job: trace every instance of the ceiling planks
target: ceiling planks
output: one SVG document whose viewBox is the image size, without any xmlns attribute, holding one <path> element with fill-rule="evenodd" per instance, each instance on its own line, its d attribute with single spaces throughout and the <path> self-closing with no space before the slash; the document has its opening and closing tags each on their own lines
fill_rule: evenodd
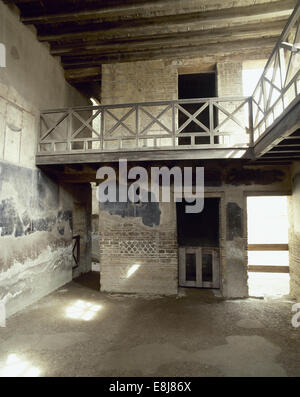
<svg viewBox="0 0 300 397">
<path fill-rule="evenodd" d="M 6 0 L 3 2 L 19 7 L 21 20 L 24 24 L 32 24 L 36 27 L 38 40 L 49 43 L 51 53 L 55 56 L 60 56 L 65 70 L 66 79 L 73 85 L 101 83 L 101 64 L 108 63 L 164 58 L 168 59 L 210 57 L 216 60 L 226 57 L 236 57 L 240 54 L 253 53 L 259 48 L 270 52 L 298 0 L 237 0 L 233 1 L 209 0 L 58 0 Z"/>
</svg>

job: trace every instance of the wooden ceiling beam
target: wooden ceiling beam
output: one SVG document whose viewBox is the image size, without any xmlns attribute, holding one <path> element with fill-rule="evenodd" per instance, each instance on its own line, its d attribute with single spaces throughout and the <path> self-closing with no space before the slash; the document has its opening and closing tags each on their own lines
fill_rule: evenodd
<svg viewBox="0 0 300 397">
<path fill-rule="evenodd" d="M 180 59 L 185 61 L 199 59 L 204 62 L 213 63 L 231 59 L 239 60 L 254 56 L 264 57 L 273 47 L 286 21 L 298 0 L 237 0 L 231 1 L 209 0 L 73 0 L 4 0 L 4 2 L 17 5 L 21 12 L 21 19 L 24 23 L 36 25 L 39 41 L 49 42 L 51 53 L 55 56 L 61 56 L 66 79 L 72 84 L 84 87 L 90 82 L 95 92 L 99 91 L 101 76 L 101 64 L 157 59 L 165 59 L 169 62 Z"/>
<path fill-rule="evenodd" d="M 246 40 L 230 41 L 229 45 L 225 46 L 221 43 L 205 45 L 187 46 L 172 48 L 165 48 L 137 51 L 118 52 L 112 53 L 93 55 L 88 55 L 72 57 L 62 57 L 62 63 L 64 67 L 75 68 L 85 66 L 98 66 L 105 63 L 124 62 L 158 59 L 166 59 L 164 58 L 174 59 L 187 57 L 191 58 L 196 57 L 196 58 L 213 56 L 217 60 L 218 56 L 223 57 L 234 55 L 246 54 L 248 52 L 258 51 L 261 48 L 265 49 L 269 47 L 270 51 L 274 46 L 276 39 L 274 38 L 260 39 L 256 39 Z"/>
<path fill-rule="evenodd" d="M 87 29 L 85 24 L 79 32 L 77 27 L 69 28 L 61 27 L 56 27 L 51 30 L 44 29 L 38 33 L 38 38 L 40 41 L 57 42 L 79 39 L 106 39 L 119 38 L 125 35 L 128 37 L 136 37 L 137 35 L 154 34 L 176 31 L 193 31 L 201 29 L 208 29 L 222 27 L 226 28 L 236 24 L 242 25 L 257 22 L 261 23 L 262 21 L 266 22 L 274 20 L 286 20 L 293 9 L 286 9 L 282 10 L 282 5 L 276 1 L 272 7 L 268 6 L 264 13 L 259 12 L 260 4 L 255 6 L 237 8 L 236 11 L 225 9 L 226 10 L 211 11 L 199 13 L 193 13 L 153 18 L 138 18 L 133 20 L 129 20 L 125 23 L 113 24 L 109 26 L 101 24 L 90 24 Z M 254 12 L 253 8 L 257 11 Z"/>
<path fill-rule="evenodd" d="M 155 48 L 171 47 L 190 46 L 202 44 L 210 44 L 222 42 L 228 44 L 228 42 L 238 40 L 252 39 L 264 37 L 266 38 L 273 37 L 275 38 L 279 36 L 285 23 L 281 21 L 276 23 L 266 24 L 255 24 L 241 28 L 237 27 L 225 30 L 221 29 L 206 31 L 202 30 L 195 32 L 190 32 L 178 34 L 172 34 L 160 36 L 144 36 L 137 40 L 127 40 L 125 39 L 121 42 L 108 42 L 104 41 L 100 42 L 95 41 L 87 43 L 81 46 L 76 45 L 62 46 L 50 50 L 52 55 L 69 56 L 100 54 L 129 51 L 134 51 Z"/>
<path fill-rule="evenodd" d="M 37 0 L 1 0 L 4 2 L 2 3 L 9 4 L 14 4 L 18 6 L 18 5 L 27 4 L 25 5 L 32 3 L 37 3 Z"/>
<path fill-rule="evenodd" d="M 234 8 L 230 2 L 224 2 L 222 8 L 217 4 L 209 6 L 209 2 L 196 2 L 191 0 L 159 0 L 137 1 L 130 4 L 125 3 L 118 6 L 106 7 L 98 7 L 91 10 L 64 12 L 60 13 L 35 16 L 31 16 L 22 17 L 21 21 L 26 24 L 44 24 L 87 21 L 96 19 L 104 21 L 114 20 L 118 20 L 122 18 L 136 17 L 137 15 L 141 17 L 144 15 L 158 17 L 162 15 L 175 15 L 189 13 L 192 11 L 203 13 L 210 8 L 210 11 L 206 11 L 207 13 L 226 12 L 230 13 L 234 16 L 244 12 L 246 16 L 251 16 L 257 14 L 263 15 L 271 12 L 290 11 L 295 7 L 297 0 L 274 1 L 272 5 L 268 2 L 240 7 L 235 5 Z"/>
<path fill-rule="evenodd" d="M 44 24 L 66 22 L 70 22 L 87 21 L 92 19 L 107 20 L 115 20 L 121 18 L 126 18 L 138 15 L 143 15 L 147 14 L 155 16 L 162 15 L 166 13 L 178 13 L 178 7 L 180 7 L 184 10 L 193 9 L 203 9 L 205 6 L 199 2 L 197 7 L 195 7 L 195 0 L 167 0 L 134 0 L 136 1 L 124 2 L 113 6 L 97 4 L 91 9 L 79 11 L 77 10 L 73 11 L 61 12 L 54 14 L 45 14 L 22 17 L 21 20 L 24 24 Z M 203 2 L 207 5 L 210 3 L 206 0 Z M 64 11 L 63 6 L 61 11 Z"/>
<path fill-rule="evenodd" d="M 65 72 L 65 77 L 68 82 L 73 83 L 79 83 L 89 81 L 89 82 L 94 81 L 101 81 L 101 67 L 86 67 L 77 69 L 79 68 L 66 69 Z"/>
</svg>

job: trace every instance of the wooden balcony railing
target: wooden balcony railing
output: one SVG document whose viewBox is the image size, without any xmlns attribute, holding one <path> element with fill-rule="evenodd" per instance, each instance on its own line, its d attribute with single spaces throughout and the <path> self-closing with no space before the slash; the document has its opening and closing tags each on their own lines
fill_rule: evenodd
<svg viewBox="0 0 300 397">
<path fill-rule="evenodd" d="M 252 128 L 252 107 L 251 98 L 237 97 L 239 98 L 209 98 L 185 100 L 178 100 L 154 102 L 82 107 L 43 111 L 40 120 L 40 138 L 38 144 L 38 155 L 51 155 L 67 153 L 90 152 L 129 151 L 133 150 L 186 149 L 200 148 L 202 149 L 221 148 L 247 149 L 253 143 Z"/>
<path fill-rule="evenodd" d="M 254 139 L 255 143 L 265 132 L 266 134 L 274 122 L 281 116 L 287 113 L 300 98 L 300 30 L 299 26 L 300 22 L 300 4 L 299 2 L 290 17 L 283 31 L 272 52 L 253 94 L 253 117 Z"/>
<path fill-rule="evenodd" d="M 97 153 L 158 150 L 204 149 L 235 149 L 244 151 L 255 146 L 262 136 L 268 133 L 272 126 L 300 100 L 300 3 L 298 3 L 282 33 L 268 61 L 252 97 L 224 98 L 208 98 L 108 105 L 80 107 L 43 111 L 40 118 L 40 136 L 38 141 L 37 156 L 77 153 Z M 230 153 L 222 151 L 224 157 L 230 157 Z"/>
</svg>

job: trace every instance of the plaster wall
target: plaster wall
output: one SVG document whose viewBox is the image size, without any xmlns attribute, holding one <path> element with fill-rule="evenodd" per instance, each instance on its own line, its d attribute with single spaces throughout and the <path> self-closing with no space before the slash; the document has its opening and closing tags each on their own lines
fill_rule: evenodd
<svg viewBox="0 0 300 397">
<path fill-rule="evenodd" d="M 35 167 L 35 159 L 40 109 L 90 104 L 89 101 L 65 81 L 62 67 L 58 58 L 52 57 L 47 46 L 38 42 L 35 31 L 21 23 L 18 14 L 0 1 L 0 42 L 4 44 L 6 49 L 6 67 L 0 69 L 0 304 L 5 307 L 7 317 L 71 280 L 72 276 L 72 253 L 73 199 L 66 199 L 68 194 L 55 180 L 47 176 L 39 169 Z"/>
<path fill-rule="evenodd" d="M 99 221 L 100 247 L 100 277 L 101 289 L 105 291 L 135 293 L 156 293 L 168 295 L 176 293 L 178 285 L 178 253 L 176 215 L 176 207 L 174 203 L 163 203 L 147 203 L 136 209 L 135 205 L 126 203 L 105 204 L 100 206 Z M 278 168 L 270 166 L 247 166 L 239 161 L 229 161 L 220 165 L 218 162 L 198 164 L 205 168 L 205 197 L 220 197 L 220 288 L 223 296 L 229 298 L 239 298 L 248 296 L 247 276 L 247 232 L 246 199 L 247 195 L 290 194 L 290 169 L 286 166 Z"/>
</svg>

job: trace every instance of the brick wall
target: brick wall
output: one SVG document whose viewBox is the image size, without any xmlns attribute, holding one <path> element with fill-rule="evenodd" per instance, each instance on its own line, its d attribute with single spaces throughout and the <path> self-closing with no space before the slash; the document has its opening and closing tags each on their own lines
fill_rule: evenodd
<svg viewBox="0 0 300 397">
<path fill-rule="evenodd" d="M 159 60 L 126 63 L 103 65 L 102 74 L 102 104 L 109 104 L 145 102 L 178 99 L 178 67 L 175 63 Z M 224 62 L 217 64 L 217 74 L 218 96 L 242 96 L 242 62 Z M 234 137 L 220 137 L 220 144 L 248 143 L 249 135 L 236 123 L 229 119 L 222 127 L 221 132 L 228 132 L 232 131 L 241 135 Z M 126 140 L 126 148 L 134 147 L 136 143 L 134 135 L 136 128 L 135 114 L 133 112 L 124 122 L 133 132 L 132 140 Z M 172 129 L 172 110 L 170 109 L 160 117 L 160 121 L 170 130 Z M 167 132 L 156 122 L 147 131 L 147 135 L 158 135 Z M 142 130 L 153 120 L 141 111 L 138 122 Z M 248 121 L 247 106 L 236 113 L 236 118 L 241 122 Z M 130 133 L 120 125 L 111 135 L 118 136 L 123 135 L 130 137 Z M 105 122 L 106 128 L 111 128 L 116 124 L 116 120 L 109 115 L 105 115 Z M 229 112 L 234 111 L 240 103 L 226 103 L 220 104 Z M 157 139 L 157 145 L 166 146 L 172 145 L 172 138 L 165 138 Z M 129 109 L 115 109 L 110 111 L 118 118 L 123 117 Z M 160 106 L 145 108 L 151 113 L 156 116 L 165 108 Z M 147 147 L 155 146 L 154 140 L 150 138 L 142 140 L 141 145 Z M 119 141 L 105 143 L 107 149 L 118 149 Z M 227 117 L 225 113 L 218 111 L 219 123 Z"/>
<path fill-rule="evenodd" d="M 243 97 L 243 89 L 242 72 L 243 66 L 242 62 L 225 62 L 217 64 L 217 97 Z M 234 132 L 234 136 L 220 137 L 220 143 L 231 145 L 244 143 L 248 143 L 249 137 L 245 132 L 237 123 L 230 119 L 228 119 L 222 126 L 220 132 Z M 239 111 L 234 114 L 237 120 L 243 123 L 247 123 L 249 119 L 248 106 L 244 106 Z M 230 113 L 234 113 L 235 109 L 243 102 L 238 102 L 223 102 L 219 104 Z M 218 119 L 219 123 L 223 122 L 228 116 L 222 111 L 218 111 Z"/>
<path fill-rule="evenodd" d="M 242 62 L 224 62 L 217 64 L 217 76 L 218 80 L 217 95 L 221 97 L 228 96 L 243 96 L 242 81 Z"/>
<path fill-rule="evenodd" d="M 100 259 L 100 282 L 102 291 L 133 293 L 156 294 L 172 295 L 177 293 L 178 283 L 177 233 L 176 228 L 176 212 L 174 203 L 147 203 L 149 211 L 158 211 L 154 207 L 159 206 L 160 217 L 156 225 L 145 225 L 143 217 L 135 216 L 122 216 L 113 214 L 105 209 L 105 205 L 101 204 L 102 208 L 99 215 Z M 127 215 L 131 208 L 126 208 Z"/>
<path fill-rule="evenodd" d="M 102 65 L 102 104 L 113 104 L 143 102 L 148 102 L 177 99 L 178 95 L 177 68 L 170 63 L 162 60 L 153 60 L 127 63 Z M 126 147 L 129 148 L 135 145 L 135 141 L 136 119 L 134 113 L 125 120 L 125 124 L 133 131 L 133 140 L 126 140 Z M 167 131 L 159 124 L 155 122 L 147 131 L 146 135 L 166 135 Z M 159 119 L 170 131 L 172 128 L 172 110 L 170 109 L 163 114 Z M 139 114 L 139 125 L 141 130 L 144 130 L 152 120 L 148 115 L 141 111 Z M 164 110 L 165 106 L 145 107 L 148 112 L 155 116 Z M 167 146 L 172 144 L 172 139 L 167 137 L 165 138 L 158 138 L 157 143 L 161 146 Z M 116 109 L 110 110 L 116 117 L 121 118 L 130 109 Z M 130 136 L 129 132 L 121 126 L 112 133 L 115 136 L 123 135 Z M 105 114 L 105 124 L 108 129 L 115 125 L 116 120 Z M 152 137 L 139 142 L 145 147 L 154 146 L 154 141 Z M 106 147 L 112 149 L 118 147 L 118 142 L 107 142 Z"/>
<path fill-rule="evenodd" d="M 153 60 L 151 61 L 145 61 L 114 64 L 106 64 L 102 66 L 102 104 L 112 104 L 138 102 L 166 100 L 177 99 L 178 94 L 177 81 L 177 68 L 169 63 L 162 60 Z"/>
<path fill-rule="evenodd" d="M 176 212 L 175 207 L 170 204 L 160 204 L 160 209 L 169 213 L 168 227 L 165 222 L 153 227 L 145 226 L 141 219 L 117 215 L 113 215 L 108 211 L 101 211 L 99 223 L 100 237 L 101 289 L 106 291 L 175 293 L 177 286 L 178 258 L 177 258 Z M 220 246 L 221 250 L 221 287 L 223 295 L 227 297 L 247 297 L 246 215 L 245 194 L 257 192 L 288 192 L 290 182 L 288 170 L 264 168 L 251 169 L 251 167 L 242 169 L 241 165 L 228 161 L 226 167 L 217 166 L 212 174 L 219 175 L 219 183 L 209 185 L 209 177 L 205 176 L 206 193 L 218 197 L 222 197 L 222 226 Z M 102 95 L 102 103 L 107 104 L 177 99 L 177 67 L 163 61 L 148 61 L 103 66 Z M 242 96 L 242 62 L 226 62 L 217 64 L 218 80 L 218 96 Z M 141 265 L 131 276 L 127 277 L 128 270 L 135 265 Z M 135 251 L 130 252 L 123 247 L 128 247 L 136 241 Z M 237 217 L 236 223 L 230 224 L 228 217 Z M 143 249 L 144 245 L 150 250 L 147 254 Z M 233 231 L 227 230 L 233 227 Z"/>
</svg>

